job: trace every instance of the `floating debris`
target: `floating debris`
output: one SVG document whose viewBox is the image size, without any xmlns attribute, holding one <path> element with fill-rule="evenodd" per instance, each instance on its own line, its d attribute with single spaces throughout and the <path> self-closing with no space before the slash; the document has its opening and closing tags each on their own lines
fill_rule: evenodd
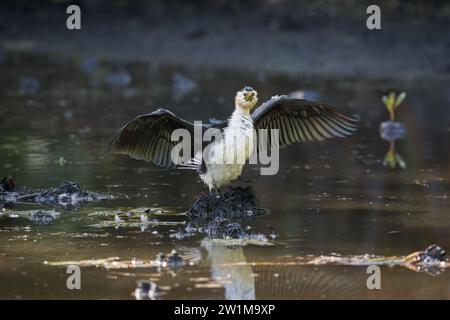
<svg viewBox="0 0 450 320">
<path fill-rule="evenodd" d="M 178 254 L 178 252 L 174 249 L 168 254 L 167 255 L 161 252 L 156 255 L 155 263 L 161 267 L 177 268 L 183 266 L 184 264 L 182 257 Z"/>
<path fill-rule="evenodd" d="M 42 225 L 46 225 L 50 223 L 56 219 L 60 216 L 60 212 L 52 210 L 29 210 L 21 211 L 9 210 L 0 211 L 0 217 L 15 218 L 23 218 L 31 221 L 37 224 Z"/>
<path fill-rule="evenodd" d="M 95 259 L 75 261 L 44 262 L 45 265 L 54 266 L 58 267 L 72 265 L 77 265 L 81 267 L 101 267 L 107 269 L 125 269 L 148 268 L 155 268 L 162 269 L 160 268 L 174 269 L 185 265 L 185 257 L 174 250 L 170 254 L 159 253 L 154 260 L 146 260 L 134 258 L 130 260 L 122 260 L 118 257 L 111 257 L 99 259 Z M 190 266 L 196 261 L 190 261 Z"/>
<path fill-rule="evenodd" d="M 383 257 L 371 255 L 366 255 L 349 257 L 341 256 L 321 256 L 308 261 L 306 264 L 320 265 L 329 264 L 363 266 L 368 265 L 377 265 L 400 266 L 419 272 L 423 271 L 433 275 L 440 273 L 442 270 L 450 267 L 450 263 L 444 259 L 445 251 L 440 246 L 433 244 L 428 247 L 424 250 L 415 252 L 405 257 Z"/>
<path fill-rule="evenodd" d="M 60 213 L 52 210 L 51 211 L 37 210 L 36 211 L 31 213 L 28 219 L 36 224 L 42 225 L 46 225 L 50 223 L 56 219 L 60 216 Z"/>
<path fill-rule="evenodd" d="M 172 233 L 169 234 L 169 237 L 178 240 L 184 240 L 193 235 L 195 234 L 191 232 L 184 232 L 183 230 L 179 230 L 179 231 Z"/>
<path fill-rule="evenodd" d="M 24 188 L 18 188 L 15 183 L 15 179 L 5 177 L 0 184 L 0 203 L 33 203 L 57 205 L 65 207 L 74 207 L 78 205 L 82 202 L 90 202 L 108 199 L 112 199 L 114 197 L 83 190 L 78 183 L 67 181 L 60 184 L 59 186 L 42 190 L 32 190 Z"/>
<path fill-rule="evenodd" d="M 162 290 L 161 289 L 158 285 L 151 281 L 143 280 L 141 280 L 137 282 L 137 286 L 133 294 L 136 300 L 154 300 L 157 296 L 161 294 Z"/>
<path fill-rule="evenodd" d="M 440 274 L 440 269 L 449 267 L 450 263 L 444 259 L 446 252 L 443 248 L 435 244 L 433 244 L 426 248 L 425 250 L 416 252 L 413 253 L 404 258 L 405 266 L 413 270 L 418 271 L 424 271 L 428 273 L 436 274 Z"/>
<path fill-rule="evenodd" d="M 161 208 L 135 208 L 137 209 L 125 210 L 99 211 L 90 213 L 87 216 L 106 218 L 109 220 L 104 220 L 90 226 L 90 227 L 101 228 L 108 228 L 112 227 L 117 228 L 139 228 L 143 232 L 150 226 L 177 226 L 186 224 L 185 220 L 179 221 L 171 221 L 161 220 L 160 216 L 163 211 Z M 153 218 L 149 219 L 148 215 L 152 214 L 158 215 L 158 218 Z M 175 216 L 175 214 L 169 214 Z"/>
<path fill-rule="evenodd" d="M 416 272 L 425 272 L 431 275 L 437 275 L 449 268 L 450 268 L 450 262 L 444 259 L 445 251 L 440 246 L 433 244 L 428 247 L 424 250 L 415 252 L 407 256 L 398 256 L 386 257 L 367 254 L 363 255 L 346 256 L 336 255 L 329 255 L 331 256 L 322 255 L 318 257 L 309 256 L 303 257 L 297 257 L 296 261 L 270 262 L 257 262 L 253 263 L 249 262 L 248 264 L 261 266 L 264 265 L 270 265 L 299 266 L 312 265 L 316 266 L 323 265 L 356 266 L 383 265 L 392 267 L 395 266 L 405 267 Z"/>
<path fill-rule="evenodd" d="M 82 189 L 78 183 L 69 181 L 67 181 L 62 183 L 58 186 L 38 193 L 35 197 L 36 202 L 46 203 L 50 202 L 58 204 L 65 206 L 70 205 L 75 205 L 79 202 L 89 202 L 102 200 L 111 198 L 111 196 L 107 196 L 92 192 L 88 191 Z"/>
<path fill-rule="evenodd" d="M 270 239 L 274 239 L 278 238 L 279 235 L 275 233 L 275 230 L 272 225 L 268 225 L 267 227 L 270 232 L 269 237 Z"/>
<path fill-rule="evenodd" d="M 121 259 L 118 257 L 107 257 L 109 258 L 97 259 L 82 260 L 76 261 L 70 261 L 52 262 L 44 261 L 45 266 L 46 265 L 53 266 L 62 266 L 77 265 L 80 267 L 89 267 L 93 266 L 98 267 L 102 267 L 106 265 L 110 265 L 114 262 L 115 262 Z"/>
<path fill-rule="evenodd" d="M 185 213 L 178 213 L 178 208 L 166 207 L 163 208 L 159 207 L 150 207 L 152 208 L 144 207 L 137 208 L 123 208 L 115 210 L 95 211 L 88 214 L 89 216 L 96 217 L 103 217 L 114 218 L 115 214 L 126 219 L 130 218 L 134 221 L 146 222 L 145 220 L 150 221 L 149 216 L 185 216 Z"/>
<path fill-rule="evenodd" d="M 322 255 L 317 257 L 311 256 L 301 256 L 292 261 L 266 261 L 250 262 L 245 260 L 230 262 L 226 260 L 216 264 L 216 266 L 246 266 L 248 265 L 257 267 L 266 266 L 315 266 L 326 265 L 349 266 L 356 266 L 383 265 L 393 267 L 395 266 L 404 267 L 417 272 L 425 272 L 431 275 L 436 275 L 450 268 L 450 262 L 444 259 L 445 251 L 439 245 L 431 245 L 424 250 L 415 252 L 407 256 L 394 256 L 390 257 L 378 256 L 368 254 L 362 255 L 349 255 L 345 256 L 337 255 Z M 107 269 L 116 269 L 155 268 L 173 268 L 179 266 L 179 256 L 172 253 L 171 255 L 174 262 L 169 264 L 169 255 L 162 254 L 158 254 L 155 260 L 142 260 L 138 259 L 122 260 L 118 257 L 111 257 L 100 259 L 83 260 L 77 261 L 44 262 L 45 265 L 54 266 L 58 267 L 72 265 L 77 265 L 81 267 L 99 267 Z M 227 240 L 215 239 L 204 239 L 201 244 L 202 247 L 207 249 L 219 245 L 232 250 L 241 247 L 246 240 L 250 244 L 256 244 L 260 245 L 263 243 L 250 240 L 231 239 Z M 182 260 L 184 265 L 186 258 L 181 255 Z M 195 262 L 191 261 L 190 265 Z"/>
<path fill-rule="evenodd" d="M 240 239 L 235 239 L 231 238 L 225 239 L 204 239 L 203 241 L 230 247 L 238 247 L 250 245 L 259 246 L 272 246 L 275 244 L 272 242 L 268 241 L 268 239 L 263 236 L 259 240 L 258 237 L 252 237 Z"/>
<path fill-rule="evenodd" d="M 112 227 L 119 228 L 117 227 L 126 228 L 140 228 L 143 226 L 171 226 L 182 225 L 186 222 L 182 221 L 181 222 L 173 221 L 167 221 L 151 220 L 145 223 L 139 222 L 127 221 L 123 221 L 123 220 L 119 218 L 121 220 L 115 221 L 117 220 L 111 221 L 103 221 L 96 224 L 90 225 L 90 227 L 101 228 L 108 228 Z M 144 232 L 145 230 L 147 228 L 144 228 Z"/>
</svg>

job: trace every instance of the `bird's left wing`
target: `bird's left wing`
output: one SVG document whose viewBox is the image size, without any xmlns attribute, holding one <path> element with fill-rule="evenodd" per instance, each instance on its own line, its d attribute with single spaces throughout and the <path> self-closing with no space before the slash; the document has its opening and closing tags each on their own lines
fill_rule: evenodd
<svg viewBox="0 0 450 320">
<path fill-rule="evenodd" d="M 109 151 L 113 153 L 125 154 L 135 159 L 149 161 L 154 163 L 161 167 L 172 168 L 178 167 L 173 162 L 171 158 L 171 152 L 173 148 L 178 142 L 171 140 L 172 132 L 176 129 L 187 129 L 193 137 L 194 128 L 193 124 L 178 117 L 168 110 L 163 109 L 159 109 L 151 113 L 142 115 L 133 119 L 123 126 L 115 135 L 109 147 Z"/>
<path fill-rule="evenodd" d="M 298 141 L 303 141 L 322 140 L 326 138 L 341 137 L 352 135 L 357 128 L 358 119 L 343 114 L 337 111 L 333 107 L 317 102 L 313 102 L 301 99 L 294 98 L 287 96 L 275 96 L 256 109 L 251 115 L 253 120 L 255 129 L 268 129 L 268 147 L 270 148 L 272 138 L 270 133 L 270 129 L 279 129 L 279 147 L 288 145 Z"/>
</svg>

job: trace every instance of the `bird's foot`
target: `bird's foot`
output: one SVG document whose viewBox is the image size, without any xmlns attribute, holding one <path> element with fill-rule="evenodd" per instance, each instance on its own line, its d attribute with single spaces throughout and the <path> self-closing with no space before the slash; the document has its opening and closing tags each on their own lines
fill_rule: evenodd
<svg viewBox="0 0 450 320">
<path fill-rule="evenodd" d="M 216 198 L 222 198 L 224 196 L 224 192 L 219 188 L 218 187 L 215 191 L 215 194 Z"/>
</svg>

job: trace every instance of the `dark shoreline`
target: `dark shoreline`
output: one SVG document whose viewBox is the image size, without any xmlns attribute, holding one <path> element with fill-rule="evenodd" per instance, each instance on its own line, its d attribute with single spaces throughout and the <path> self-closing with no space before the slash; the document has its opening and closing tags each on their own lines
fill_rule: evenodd
<svg viewBox="0 0 450 320">
<path fill-rule="evenodd" d="M 162 15 L 120 13 L 116 11 L 106 13 L 89 9 L 82 11 L 82 31 L 69 31 L 65 26 L 66 15 L 64 11 L 56 10 L 29 12 L 7 9 L 0 12 L 0 48 L 9 53 L 21 52 L 73 58 L 94 57 L 101 60 L 124 63 L 135 62 L 147 62 L 153 65 L 176 65 L 188 68 L 228 69 L 243 72 L 278 74 L 306 77 L 364 77 L 374 79 L 395 79 L 450 78 L 450 40 L 444 36 L 450 34 L 450 25 L 446 18 L 432 19 L 427 14 L 422 17 L 387 14 L 382 21 L 382 30 L 370 31 L 365 26 L 366 13 L 362 5 L 360 9 L 355 8 L 354 15 L 344 18 L 319 11 L 289 13 L 285 10 L 277 11 L 272 15 L 259 8 L 251 13 L 207 10 L 200 16 L 193 13 L 172 13 L 164 11 Z"/>
</svg>

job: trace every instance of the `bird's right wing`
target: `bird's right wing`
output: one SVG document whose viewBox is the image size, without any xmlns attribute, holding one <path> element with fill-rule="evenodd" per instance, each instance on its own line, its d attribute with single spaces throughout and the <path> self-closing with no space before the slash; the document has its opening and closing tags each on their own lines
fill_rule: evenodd
<svg viewBox="0 0 450 320">
<path fill-rule="evenodd" d="M 192 138 L 194 134 L 194 126 L 193 124 L 178 117 L 170 111 L 161 108 L 151 113 L 142 115 L 133 119 L 126 124 L 117 132 L 109 146 L 109 151 L 112 153 L 124 154 L 128 155 L 132 158 L 140 160 L 150 161 L 161 167 L 170 168 L 174 168 L 178 166 L 172 161 L 171 156 L 172 149 L 179 142 L 175 141 L 171 141 L 172 132 L 177 129 L 185 129 L 189 131 Z"/>
</svg>

